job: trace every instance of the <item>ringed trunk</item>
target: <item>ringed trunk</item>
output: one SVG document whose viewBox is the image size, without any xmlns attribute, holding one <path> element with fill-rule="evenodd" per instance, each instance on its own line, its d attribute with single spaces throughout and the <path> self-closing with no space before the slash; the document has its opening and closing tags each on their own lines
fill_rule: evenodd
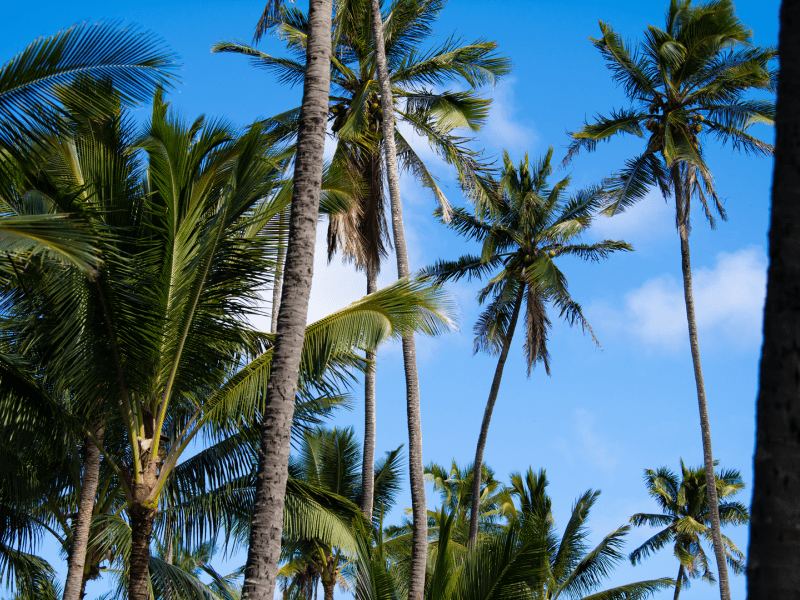
<svg viewBox="0 0 800 600">
<path fill-rule="evenodd" d="M 757 412 L 757 433 L 754 463 L 755 472 L 748 558 L 748 592 L 751 599 L 779 599 L 796 597 L 800 586 L 800 490 L 800 437 L 797 432 L 800 421 L 800 264 L 800 123 L 800 2 L 783 1 L 781 9 L 779 42 L 780 64 L 777 99 L 776 142 L 769 241 L 769 264 Z"/>
<path fill-rule="evenodd" d="M 330 77 L 332 0 L 311 0 L 309 7 L 305 79 L 299 122 L 289 234 L 271 375 L 267 388 L 266 404 L 262 424 L 251 532 L 242 595 L 242 600 L 273 600 L 280 553 L 284 502 L 291 438 L 291 428 L 312 278 L 315 238 L 321 186 L 323 153 L 327 120 Z"/>
<path fill-rule="evenodd" d="M 89 536 L 99 480 L 101 453 L 99 449 L 88 437 L 85 443 L 86 453 L 77 516 L 73 524 L 73 542 L 69 557 L 67 578 L 65 582 L 63 600 L 79 600 L 83 598 L 88 575 L 85 570 Z M 103 444 L 103 427 L 96 427 L 94 433 L 95 438 L 99 444 Z"/>
<path fill-rule="evenodd" d="M 468 542 L 470 546 L 474 545 L 477 539 L 478 531 L 480 496 L 482 461 L 494 406 L 498 395 L 504 368 L 510 348 L 521 307 L 525 287 L 521 284 L 515 300 L 512 315 L 499 358 L 486 406 L 481 426 L 474 464 L 469 533 Z"/>
<path fill-rule="evenodd" d="M 280 304 L 283 276 L 283 271 L 286 252 L 286 238 L 288 231 L 288 212 L 282 211 L 279 216 L 278 231 L 278 243 L 279 243 L 277 260 L 272 291 L 272 302 L 271 323 L 270 332 L 275 334 L 277 329 L 277 321 Z"/>
<path fill-rule="evenodd" d="M 149 570 L 150 546 L 156 510 L 143 503 L 134 502 L 129 511 L 132 538 L 129 570 L 130 574 L 129 587 L 129 600 L 149 600 Z"/>
<path fill-rule="evenodd" d="M 365 412 L 364 441 L 362 467 L 362 489 L 361 510 L 369 523 L 372 519 L 374 496 L 374 463 L 376 416 L 376 367 L 375 363 L 376 353 L 368 351 L 366 355 L 367 360 L 372 362 L 372 367 L 365 375 Z M 367 271 L 367 295 L 377 292 L 377 275 L 374 267 L 368 266 Z"/>
<path fill-rule="evenodd" d="M 700 356 L 693 297 L 688 224 L 688 216 L 685 210 L 685 196 L 684 183 L 678 165 L 671 167 L 671 175 L 675 192 L 677 223 L 679 231 L 684 292 L 691 352 L 695 377 L 703 445 L 704 465 L 706 478 L 713 546 L 716 559 L 721 600 L 730 600 L 730 594 L 724 545 L 722 539 L 716 483 L 713 460 L 711 433 Z"/>
<path fill-rule="evenodd" d="M 411 562 L 409 575 L 408 600 L 421 600 L 424 590 L 428 546 L 427 509 L 425 490 L 419 389 L 414 336 L 408 334 L 402 341 L 406 386 L 407 412 L 409 439 L 409 471 L 413 521 Z M 383 115 L 382 125 L 387 179 L 390 195 L 391 217 L 399 278 L 408 277 L 410 271 L 404 232 L 395 143 L 394 106 L 385 52 L 382 20 L 379 0 L 370 0 L 373 39 Z"/>
</svg>

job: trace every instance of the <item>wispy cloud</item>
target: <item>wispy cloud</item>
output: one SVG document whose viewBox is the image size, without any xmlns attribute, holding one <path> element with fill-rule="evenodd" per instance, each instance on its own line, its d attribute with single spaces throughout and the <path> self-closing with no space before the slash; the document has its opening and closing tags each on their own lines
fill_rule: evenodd
<svg viewBox="0 0 800 600">
<path fill-rule="evenodd" d="M 724 344 L 729 348 L 746 349 L 760 343 L 763 309 L 766 287 L 767 260 L 763 247 L 751 247 L 732 253 L 718 253 L 714 267 L 695 269 L 693 276 L 693 287 L 698 328 L 702 343 Z M 664 274 L 646 281 L 639 287 L 625 294 L 621 308 L 612 307 L 608 302 L 596 302 L 587 309 L 591 320 L 596 324 L 599 332 L 605 331 L 611 334 L 619 332 L 634 338 L 652 350 L 671 352 L 687 347 L 688 337 L 682 283 L 670 274 Z"/>
<path fill-rule="evenodd" d="M 486 122 L 479 135 L 480 139 L 494 150 L 506 149 L 513 155 L 531 150 L 538 137 L 529 119 L 524 117 L 524 112 L 518 110 L 515 94 L 516 79 L 511 78 L 504 80 L 495 87 L 491 93 L 492 105 Z"/>
</svg>

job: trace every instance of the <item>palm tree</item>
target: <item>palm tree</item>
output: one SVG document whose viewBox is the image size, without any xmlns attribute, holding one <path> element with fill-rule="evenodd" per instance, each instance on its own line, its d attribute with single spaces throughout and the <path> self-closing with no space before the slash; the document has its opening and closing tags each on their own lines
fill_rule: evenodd
<svg viewBox="0 0 800 600">
<path fill-rule="evenodd" d="M 159 500 L 185 448 L 201 430 L 225 436 L 267 411 L 264 393 L 270 379 L 276 337 L 253 330 L 247 321 L 260 286 L 270 282 L 277 245 L 264 227 L 285 208 L 285 202 L 273 194 L 281 170 L 260 127 L 254 126 L 241 135 L 221 123 L 198 120 L 188 125 L 174 115 L 158 94 L 145 136 L 135 142 L 129 122 L 118 112 L 84 127 L 76 111 L 76 139 L 63 138 L 45 164 L 34 175 L 20 170 L 13 185 L 3 186 L 7 210 L 22 214 L 76 211 L 101 242 L 102 270 L 95 276 L 51 262 L 30 262 L 23 268 L 3 263 L 6 334 L 15 356 L 39 377 L 37 391 L 44 404 L 68 390 L 73 404 L 85 411 L 102 407 L 107 432 L 116 431 L 125 459 L 106 450 L 88 425 L 81 428 L 123 483 L 131 532 L 129 594 L 132 600 L 146 599 L 150 540 Z M 348 378 L 349 369 L 364 365 L 351 351 L 375 346 L 384 337 L 417 328 L 433 333 L 447 324 L 437 313 L 442 293 L 405 280 L 319 322 L 306 331 L 300 377 L 302 394 L 329 394 Z M 143 168 L 135 148 L 147 150 L 147 178 L 142 185 Z"/>
<path fill-rule="evenodd" d="M 725 213 L 715 189 L 712 175 L 704 159 L 703 137 L 710 135 L 735 149 L 762 156 L 773 154 L 773 147 L 747 133 L 750 126 L 757 123 L 773 124 L 774 104 L 771 100 L 747 98 L 751 90 L 774 90 L 774 73 L 768 66 L 776 54 L 774 49 L 751 46 L 752 34 L 736 16 L 731 0 L 716 0 L 692 5 L 691 0 L 670 0 L 664 30 L 649 25 L 644 42 L 632 49 L 609 24 L 600 22 L 602 37 L 593 41 L 634 106 L 612 112 L 611 117 L 599 116 L 574 134 L 566 162 L 582 149 L 593 151 L 600 140 L 607 140 L 617 134 L 648 135 L 644 152 L 626 162 L 626 166 L 613 180 L 614 198 L 605 211 L 611 216 L 646 196 L 651 188 L 658 186 L 665 198 L 674 194 L 690 345 L 696 384 L 704 453 L 705 471 L 710 492 L 711 520 L 722 600 L 730 598 L 714 483 L 713 458 L 709 420 L 700 357 L 693 298 L 689 242 L 691 198 L 699 200 L 713 228 L 715 224 L 712 209 L 725 219 Z"/>
<path fill-rule="evenodd" d="M 290 457 L 289 473 L 291 478 L 312 485 L 316 488 L 341 497 L 357 505 L 361 504 L 362 488 L 360 478 L 361 471 L 360 448 L 351 428 L 330 430 L 319 428 L 305 433 L 296 454 Z M 284 565 L 279 572 L 285 593 L 304 590 L 307 598 L 311 600 L 309 592 L 316 587 L 317 581 L 322 583 L 325 600 L 331 600 L 337 582 L 342 590 L 348 588 L 346 568 L 353 562 L 342 550 L 320 540 L 312 538 L 284 542 Z M 394 504 L 400 481 L 400 447 L 376 463 L 373 469 L 373 502 L 384 512 L 390 510 Z M 372 526 L 380 526 L 379 521 Z"/>
<path fill-rule="evenodd" d="M 542 362 L 549 376 L 550 370 L 546 341 L 551 324 L 546 312 L 547 304 L 552 304 L 570 325 L 577 323 L 595 339 L 579 305 L 568 294 L 566 279 L 553 260 L 556 256 L 569 255 L 592 261 L 604 260 L 611 252 L 632 250 L 626 242 L 606 240 L 595 244 L 574 243 L 589 228 L 602 200 L 603 188 L 595 187 L 580 192 L 568 199 L 564 196 L 571 178 L 567 177 L 550 188 L 547 179 L 551 172 L 552 148 L 534 164 L 530 166 L 527 155 L 517 169 L 506 152 L 498 193 L 485 204 L 486 218 L 482 219 L 463 209 L 454 210 L 448 227 L 482 244 L 481 255 L 466 255 L 455 261 L 441 261 L 424 271 L 439 283 L 492 276 L 478 296 L 480 303 L 492 298 L 475 326 L 475 351 L 483 350 L 499 356 L 482 423 L 475 456 L 470 519 L 469 544 L 477 540 L 482 460 L 492 413 L 499 391 L 503 371 L 520 313 L 524 307 L 526 331 L 524 349 L 529 375 L 536 364 Z"/>
<path fill-rule="evenodd" d="M 700 540 L 712 538 L 709 523 L 709 505 L 705 473 L 703 468 L 687 468 L 681 459 L 681 478 L 664 466 L 656 470 L 645 469 L 645 483 L 649 494 L 658 504 L 662 512 L 654 514 L 638 513 L 631 517 L 631 523 L 636 526 L 664 527 L 660 531 L 630 554 L 631 563 L 635 565 L 672 542 L 675 555 L 680 562 L 673 600 L 677 600 L 682 587 L 689 587 L 689 579 L 700 577 L 710 583 L 715 582 Z M 745 487 L 738 471 L 726 470 L 716 475 L 716 488 L 720 499 L 731 498 Z M 749 523 L 748 509 L 740 502 L 724 501 L 719 505 L 721 525 L 739 525 Z M 727 561 L 734 573 L 741 574 L 745 571 L 745 559 L 743 554 L 729 538 L 723 536 Z"/>
<path fill-rule="evenodd" d="M 478 544 L 467 548 L 453 540 L 453 530 L 457 518 L 457 511 L 449 513 L 445 508 L 438 513 L 436 552 L 430 556 L 430 570 L 425 591 L 425 600 L 459 600 L 532 599 L 536 600 L 618 598 L 641 600 L 673 585 L 672 579 L 664 578 L 637 582 L 601 590 L 602 581 L 610 576 L 613 567 L 625 558 L 620 550 L 630 527 L 624 526 L 606 536 L 592 549 L 587 542 L 589 534 L 586 522 L 599 493 L 589 490 L 576 501 L 563 533 L 559 538 L 551 509 L 552 501 L 546 493 L 547 481 L 543 470 L 537 476 L 529 469 L 525 479 L 518 476 L 520 488 L 514 487 L 510 493 L 516 503 L 509 515 L 508 525 L 483 536 Z M 359 552 L 358 576 L 363 592 L 359 599 L 390 597 L 390 591 L 399 587 L 397 573 L 380 544 L 371 553 L 362 545 Z"/>
<path fill-rule="evenodd" d="M 793 432 L 794 424 L 800 422 L 800 406 L 797 402 L 798 384 L 795 374 L 800 370 L 800 339 L 800 315 L 796 303 L 800 267 L 794 259 L 800 247 L 800 183 L 796 166 L 800 149 L 795 132 L 800 124 L 800 97 L 796 85 L 800 72 L 800 33 L 792 24 L 800 20 L 800 6 L 792 2 L 781 2 L 779 49 L 781 63 L 778 81 L 775 163 L 773 175 L 769 249 L 770 257 L 764 323 L 764 340 L 760 365 L 754 486 L 748 569 L 748 591 L 752 598 L 774 598 L 790 596 L 800 585 L 800 570 L 791 567 L 797 560 L 796 542 L 784 532 L 800 530 L 800 514 L 794 501 L 800 492 L 795 466 L 800 455 L 800 441 Z"/>
<path fill-rule="evenodd" d="M 335 158 L 349 166 L 364 188 L 360 206 L 351 213 L 331 220 L 329 254 L 338 245 L 348 259 L 367 273 L 367 293 L 374 293 L 381 260 L 388 244 L 385 225 L 383 179 L 385 173 L 389 184 L 394 241 L 400 279 L 410 274 L 405 241 L 397 175 L 397 161 L 431 190 L 447 212 L 448 202 L 430 172 L 401 134 L 394 129 L 394 120 L 382 117 L 388 113 L 409 124 L 416 132 L 428 138 L 435 150 L 456 168 L 465 187 L 471 190 L 485 168 L 477 154 L 468 148 L 465 139 L 452 133 L 458 127 L 479 128 L 486 116 L 489 103 L 470 89 L 493 81 L 509 71 L 509 60 L 494 55 L 495 43 L 481 42 L 464 45 L 454 39 L 427 53 L 419 48 L 445 3 L 396 0 L 391 7 L 391 18 L 379 33 L 381 14 L 370 10 L 362 0 L 342 1 L 337 4 L 331 69 L 334 91 L 330 97 L 332 128 L 339 141 Z M 294 58 L 275 58 L 238 41 L 216 44 L 214 51 L 237 52 L 250 57 L 254 65 L 275 72 L 284 82 L 301 82 L 305 71 L 303 58 L 308 20 L 300 10 L 280 10 L 271 4 L 260 20 L 256 36 L 275 29 L 295 54 Z M 418 382 L 413 338 L 403 340 L 409 426 L 409 454 L 413 512 L 417 521 L 424 523 L 426 510 L 421 443 Z M 375 382 L 374 372 L 365 376 L 365 437 L 362 480 L 368 487 L 374 454 Z M 420 596 L 424 582 L 424 558 L 427 535 L 422 524 L 414 532 L 418 547 L 413 573 L 412 598 Z M 297 108 L 272 119 L 279 138 L 292 135 L 296 124 Z M 435 93 L 424 86 L 453 82 L 467 84 L 468 91 Z M 388 77 L 396 90 L 388 91 L 386 80 L 379 89 L 379 79 Z M 369 494 L 364 495 L 364 513 L 370 516 Z M 384 36 L 386 40 L 384 59 L 374 48 L 384 49 Z M 397 99 L 406 100 L 403 108 L 394 104 Z M 381 146 L 386 156 L 385 165 L 381 160 Z"/>
<path fill-rule="evenodd" d="M 288 239 L 279 312 L 276 327 L 276 361 L 270 377 L 262 423 L 262 438 L 249 548 L 242 597 L 247 600 L 272 600 L 279 557 L 284 495 L 290 446 L 290 431 L 302 351 L 312 279 L 315 236 L 322 176 L 322 162 L 330 78 L 332 0 L 313 0 L 309 3 L 308 36 L 305 50 L 306 63 L 302 104 L 299 117 L 297 150 Z"/>
<path fill-rule="evenodd" d="M 37 39 L 0 68 L 0 147 L 17 161 L 23 157 L 16 149 L 21 145 L 29 153 L 41 140 L 42 114 L 62 110 L 64 89 L 69 86 L 71 101 L 87 109 L 104 101 L 90 86 L 70 86 L 76 82 L 89 78 L 114 84 L 123 102 L 149 101 L 156 86 L 166 85 L 174 81 L 175 57 L 154 34 L 143 32 L 134 27 L 122 29 L 115 24 L 99 22 L 95 24 L 81 23 L 50 36 Z M 46 253 L 89 270 L 96 265 L 97 257 L 80 226 L 63 216 L 47 215 L 32 215 L 25 218 L 10 215 L 0 219 L 0 233 L 4 250 L 13 254 Z M 74 577 L 68 577 L 64 598 L 75 598 Z M 5 169 L 15 161 L 0 160 L 0 170 Z"/>
</svg>

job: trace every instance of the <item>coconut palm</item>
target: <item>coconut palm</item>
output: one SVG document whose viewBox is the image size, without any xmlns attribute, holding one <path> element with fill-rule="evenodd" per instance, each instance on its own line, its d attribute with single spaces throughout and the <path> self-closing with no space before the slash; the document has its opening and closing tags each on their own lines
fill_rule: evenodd
<svg viewBox="0 0 800 600">
<path fill-rule="evenodd" d="M 578 324 L 596 340 L 580 306 L 568 294 L 566 278 L 552 259 L 561 256 L 574 256 L 590 261 L 605 259 L 613 252 L 632 250 L 626 242 L 607 240 L 593 244 L 577 243 L 578 239 L 590 226 L 602 203 L 603 189 L 596 186 L 579 192 L 570 198 L 565 195 L 571 178 L 566 177 L 551 187 L 548 182 L 553 151 L 551 147 L 534 165 L 530 164 L 527 155 L 516 168 L 506 152 L 503 157 L 504 165 L 497 195 L 485 204 L 486 218 L 482 219 L 463 209 L 454 210 L 448 226 L 468 238 L 482 243 L 481 255 L 466 255 L 455 261 L 441 261 L 424 271 L 437 282 L 456 281 L 464 277 L 480 279 L 491 277 L 478 296 L 479 303 L 491 299 L 475 326 L 475 352 L 482 350 L 499 356 L 482 423 L 475 458 L 471 501 L 469 543 L 473 544 L 477 540 L 481 480 L 479 476 L 492 412 L 498 395 L 503 372 L 520 313 L 525 310 L 525 333 L 524 352 L 529 375 L 536 364 L 541 362 L 549 376 L 550 370 L 547 337 L 551 324 L 547 311 L 548 304 L 558 309 L 561 317 L 571 325 Z"/>
<path fill-rule="evenodd" d="M 290 477 L 346 499 L 357 506 L 361 504 L 361 450 L 351 428 L 331 430 L 321 428 L 306 432 L 296 454 L 290 457 Z M 348 568 L 352 563 L 352 556 L 347 556 L 342 550 L 321 540 L 315 538 L 284 542 L 284 564 L 279 572 L 285 594 L 301 593 L 310 600 L 310 593 L 321 581 L 325 600 L 333 599 L 334 587 L 338 584 L 343 591 L 348 589 Z M 389 511 L 394 504 L 400 481 L 400 447 L 376 463 L 373 472 L 373 503 L 379 507 L 379 512 Z M 373 526 L 380 527 L 379 519 Z"/>
<path fill-rule="evenodd" d="M 687 468 L 682 461 L 680 478 L 665 466 L 655 470 L 646 469 L 644 479 L 649 495 L 657 502 L 662 513 L 637 513 L 630 518 L 634 526 L 664 527 L 660 531 L 631 553 L 630 560 L 635 565 L 651 554 L 671 544 L 680 564 L 676 581 L 674 600 L 678 600 L 681 589 L 689 586 L 690 579 L 699 577 L 713 584 L 715 579 L 700 541 L 711 539 L 708 493 L 704 468 Z M 741 503 L 729 500 L 745 487 L 738 471 L 725 470 L 715 476 L 718 496 L 722 501 L 719 506 L 721 525 L 740 525 L 749 523 L 749 515 L 746 507 Z M 744 555 L 729 538 L 723 536 L 727 562 L 735 574 L 743 574 L 746 566 Z"/>
<path fill-rule="evenodd" d="M 47 387 L 57 381 L 56 393 L 71 391 L 71 402 L 85 412 L 102 406 L 107 431 L 117 430 L 126 454 L 124 460 L 107 452 L 89 426 L 82 429 L 123 483 L 131 532 L 129 595 L 133 600 L 147 597 L 150 539 L 160 497 L 186 447 L 202 431 L 224 437 L 265 414 L 264 392 L 270 378 L 275 337 L 253 330 L 247 321 L 262 285 L 268 284 L 274 267 L 276 245 L 267 226 L 286 205 L 274 192 L 281 170 L 259 125 L 240 134 L 222 123 L 199 119 L 189 125 L 173 115 L 159 94 L 145 136 L 136 141 L 130 124 L 120 111 L 84 127 L 75 112 L 75 138 L 61 138 L 49 160 L 35 175 L 19 169 L 13 186 L 3 186 L 5 206 L 21 214 L 76 211 L 93 230 L 105 262 L 97 276 L 49 262 L 28 263 L 21 269 L 4 263 L 5 285 L 3 303 L 7 342 L 31 371 L 44 378 L 38 385 L 44 401 L 56 394 Z M 308 328 L 300 378 L 302 394 L 330 395 L 348 376 L 349 369 L 364 365 L 350 350 L 374 346 L 388 334 L 400 334 L 410 327 L 435 332 L 446 323 L 435 313 L 441 294 L 405 280 Z M 143 148 L 149 158 L 145 164 L 133 150 Z"/>
<path fill-rule="evenodd" d="M 690 0 L 670 0 L 663 29 L 649 25 L 644 41 L 631 48 L 608 23 L 600 23 L 602 37 L 592 41 L 610 67 L 616 83 L 622 86 L 632 106 L 595 119 L 573 134 L 567 161 L 582 149 L 593 152 L 600 140 L 608 140 L 618 134 L 632 134 L 646 139 L 645 151 L 630 160 L 613 180 L 614 197 L 605 211 L 611 216 L 645 197 L 657 185 L 665 198 L 672 194 L 675 200 L 690 345 L 697 390 L 706 474 L 710 491 L 711 519 L 722 600 L 729 600 L 730 596 L 714 486 L 713 455 L 706 397 L 701 365 L 693 298 L 689 240 L 691 199 L 698 200 L 713 228 L 715 211 L 724 219 L 725 213 L 714 186 L 712 174 L 705 160 L 704 140 L 710 136 L 721 143 L 757 156 L 770 156 L 774 149 L 748 132 L 755 123 L 773 124 L 775 103 L 770 99 L 752 99 L 749 94 L 754 90 L 773 91 L 775 73 L 769 66 L 776 54 L 774 49 L 751 46 L 752 32 L 737 18 L 731 0 L 717 0 L 692 4 Z"/>
<path fill-rule="evenodd" d="M 332 0 L 312 0 L 309 4 L 308 31 L 302 105 L 299 115 L 297 153 L 288 238 L 280 307 L 275 328 L 276 344 L 276 361 L 267 393 L 266 408 L 262 424 L 262 441 L 250 541 L 242 595 L 246 600 L 272 600 L 280 551 L 280 540 L 290 441 L 290 431 L 305 331 L 312 277 L 316 225 L 322 177 L 322 165 L 330 76 Z"/>
<path fill-rule="evenodd" d="M 37 39 L 0 68 L 0 144 L 6 156 L 11 152 L 16 160 L 25 156 L 14 150 L 21 145 L 29 151 L 40 141 L 42 113 L 62 109 L 64 88 L 77 81 L 89 78 L 113 83 L 125 103 L 149 100 L 156 85 L 164 85 L 174 81 L 175 57 L 155 35 L 130 27 L 124 29 L 113 23 L 78 24 L 51 36 Z M 97 257 L 79 224 L 62 215 L 30 215 L 24 218 L 17 216 L 6 216 L 0 220 L 0 241 L 4 250 L 15 256 L 44 253 L 88 269 L 96 265 Z M 70 88 L 71 102 L 88 108 L 104 101 L 89 86 Z M 74 598 L 74 578 L 69 576 L 65 592 L 68 599 Z M 10 162 L 3 159 L 0 169 L 5 169 Z"/>
<path fill-rule="evenodd" d="M 339 142 L 334 159 L 346 164 L 364 186 L 360 206 L 348 214 L 332 219 L 329 234 L 329 254 L 338 246 L 346 257 L 367 273 L 367 293 L 375 291 L 378 272 L 388 243 L 384 214 L 385 201 L 382 181 L 385 174 L 389 182 L 392 222 L 400 278 L 410 275 L 396 174 L 397 164 L 414 174 L 448 210 L 447 201 L 430 172 L 405 138 L 394 127 L 394 120 L 382 118 L 390 112 L 428 140 L 440 155 L 455 166 L 464 185 L 471 190 L 484 167 L 479 158 L 453 130 L 460 127 L 478 129 L 486 116 L 489 103 L 470 89 L 491 82 L 509 71 L 509 61 L 495 54 L 495 43 L 481 42 L 465 45 L 453 40 L 427 52 L 420 48 L 445 2 L 394 1 L 391 8 L 392 19 L 386 23 L 386 58 L 395 92 L 380 92 L 381 107 L 378 102 L 380 64 L 375 41 L 375 17 L 364 0 L 339 1 L 334 29 L 330 110 L 332 129 Z M 219 43 L 213 50 L 249 55 L 254 65 L 275 72 L 282 81 L 296 83 L 303 79 L 307 17 L 298 9 L 278 9 L 271 3 L 258 25 L 257 36 L 267 31 L 277 31 L 293 53 L 294 58 L 276 58 L 239 42 Z M 418 389 L 413 338 L 403 341 L 409 412 L 409 459 L 415 467 L 410 470 L 413 512 L 421 523 L 425 514 Z M 362 479 L 367 487 L 374 454 L 374 372 L 365 377 L 365 438 Z M 279 139 L 293 135 L 298 111 L 294 108 L 271 120 Z M 466 84 L 468 91 L 435 93 L 425 87 L 452 82 Z M 422 591 L 424 567 L 421 557 L 416 564 L 412 596 L 417 597 Z M 416 536 L 423 557 L 426 536 L 421 526 Z M 368 494 L 364 495 L 366 515 L 372 514 Z M 381 148 L 386 154 L 386 162 L 381 161 Z M 395 105 L 396 98 L 404 102 L 404 106 Z"/>
<path fill-rule="evenodd" d="M 605 536 L 594 549 L 587 544 L 589 532 L 585 522 L 600 493 L 589 490 L 576 501 L 563 534 L 559 538 L 551 510 L 552 501 L 546 493 L 547 480 L 542 470 L 537 477 L 530 469 L 519 494 L 515 488 L 511 493 L 516 503 L 513 516 L 506 527 L 482 536 L 477 545 L 466 547 L 452 540 L 457 512 L 440 511 L 438 515 L 438 535 L 435 554 L 431 555 L 424 600 L 532 599 L 551 600 L 558 598 L 587 599 L 601 598 L 634 600 L 646 598 L 674 584 L 667 578 L 636 582 L 607 589 L 601 588 L 604 579 L 610 576 L 613 567 L 625 558 L 620 551 L 630 527 L 624 526 Z M 364 591 L 359 599 L 390 597 L 389 590 L 398 587 L 398 576 L 380 545 L 371 554 L 362 546 L 359 553 L 358 577 Z"/>
</svg>

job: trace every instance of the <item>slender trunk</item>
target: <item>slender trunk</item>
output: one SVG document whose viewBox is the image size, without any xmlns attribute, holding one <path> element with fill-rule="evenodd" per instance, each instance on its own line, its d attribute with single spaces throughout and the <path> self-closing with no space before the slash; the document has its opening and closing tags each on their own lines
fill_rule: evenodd
<svg viewBox="0 0 800 600">
<path fill-rule="evenodd" d="M 314 248 L 321 186 L 323 154 L 327 119 L 330 76 L 332 0 L 311 0 L 309 8 L 306 70 L 299 124 L 289 235 L 271 375 L 267 389 L 266 405 L 261 426 L 261 438 L 249 548 L 242 594 L 242 600 L 272 600 L 280 557 L 283 511 L 291 438 L 291 429 L 301 354 L 304 338 L 313 270 Z"/>
<path fill-rule="evenodd" d="M 288 212 L 284 210 L 279 214 L 278 231 L 278 240 L 279 244 L 277 260 L 273 284 L 272 294 L 271 333 L 275 334 L 277 329 L 277 321 L 280 305 L 283 277 L 284 264 L 286 253 L 286 236 L 288 232 Z"/>
<path fill-rule="evenodd" d="M 426 570 L 428 537 L 427 524 L 427 509 L 425 491 L 419 390 L 414 337 L 408 334 L 402 341 L 406 383 L 408 429 L 409 433 L 409 469 L 413 522 L 411 562 L 409 576 L 408 600 L 418 600 L 423 596 Z M 384 116 L 382 122 L 387 180 L 389 188 L 393 232 L 399 278 L 408 277 L 410 271 L 404 232 L 395 143 L 394 106 L 385 52 L 382 20 L 379 0 L 371 0 L 372 28 L 378 79 L 381 92 L 381 104 Z"/>
<path fill-rule="evenodd" d="M 173 556 L 174 552 L 173 545 L 173 535 L 171 519 L 172 518 L 168 517 L 167 522 L 165 526 L 165 556 L 164 560 L 166 564 L 173 565 Z"/>
<path fill-rule="evenodd" d="M 678 575 L 676 581 L 674 596 L 673 600 L 678 600 L 681 588 L 682 580 L 684 576 L 684 567 L 681 563 L 679 566 Z"/>
<path fill-rule="evenodd" d="M 779 599 L 796 597 L 800 588 L 800 487 L 800 436 L 798 432 L 800 421 L 800 262 L 800 55 L 800 2 L 783 0 L 779 41 L 780 63 L 777 104 L 775 163 L 773 177 L 771 220 L 769 238 L 769 265 L 757 413 L 757 434 L 754 464 L 755 472 L 748 563 L 748 592 L 751 599 Z"/>
<path fill-rule="evenodd" d="M 367 521 L 371 522 L 372 518 L 374 495 L 374 463 L 375 441 L 376 415 L 375 407 L 376 393 L 375 352 L 367 351 L 366 355 L 367 361 L 372 361 L 372 367 L 365 375 L 365 399 L 364 404 L 365 416 L 362 470 L 362 492 L 361 509 Z M 377 291 L 377 276 L 375 267 L 367 266 L 367 294 L 371 294 Z"/>
<path fill-rule="evenodd" d="M 701 427 L 705 470 L 713 546 L 718 570 L 718 579 L 721 600 L 730 600 L 730 594 L 724 545 L 722 540 L 716 484 L 714 469 L 710 427 L 700 355 L 692 288 L 688 222 L 684 185 L 679 166 L 671 167 L 671 176 L 675 191 L 677 224 L 680 240 L 684 293 L 691 352 L 694 370 Z"/>
<path fill-rule="evenodd" d="M 63 600 L 80 600 L 84 594 L 86 578 L 84 573 L 92 518 L 99 480 L 101 453 L 96 445 L 87 438 L 86 443 L 86 453 L 77 516 L 73 523 L 73 540 L 68 563 L 68 571 L 65 583 L 63 596 Z M 103 440 L 103 427 L 96 427 L 94 434 L 100 445 Z"/>
<path fill-rule="evenodd" d="M 334 600 L 334 596 L 335 584 L 334 582 L 328 582 L 323 580 L 322 584 L 324 593 L 324 600 Z"/>
<path fill-rule="evenodd" d="M 468 543 L 471 547 L 477 540 L 478 530 L 482 461 L 493 410 L 499 391 L 504 368 L 510 348 L 518 319 L 525 289 L 524 285 L 520 285 L 515 301 L 511 318 L 498 361 L 486 406 L 483 418 L 474 462 L 469 534 Z"/>
<path fill-rule="evenodd" d="M 129 600 L 149 600 L 149 572 L 150 546 L 156 510 L 142 503 L 134 503 L 129 510 L 132 541 L 129 568 Z"/>
</svg>

